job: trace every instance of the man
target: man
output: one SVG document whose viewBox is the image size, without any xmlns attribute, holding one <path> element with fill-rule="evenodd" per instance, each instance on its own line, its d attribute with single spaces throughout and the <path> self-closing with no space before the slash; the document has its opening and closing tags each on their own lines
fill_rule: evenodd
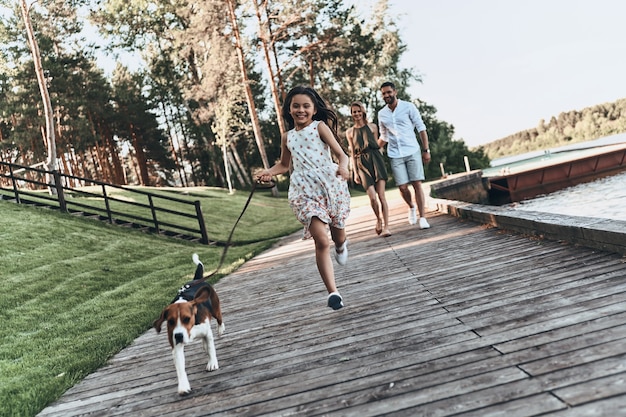
<svg viewBox="0 0 626 417">
<path fill-rule="evenodd" d="M 378 113 L 378 120 L 380 133 L 379 144 L 382 148 L 387 142 L 387 154 L 389 158 L 394 178 L 404 200 L 409 205 L 408 220 L 411 225 L 418 223 L 417 212 L 419 212 L 419 228 L 424 229 L 431 227 L 425 217 L 425 199 L 421 183 L 425 179 L 423 162 L 428 163 L 431 157 L 428 145 L 428 137 L 425 125 L 418 110 L 414 104 L 398 99 L 395 85 L 390 82 L 384 82 L 381 87 L 382 97 L 386 104 Z M 409 183 L 413 186 L 415 197 L 415 204 L 413 203 L 411 193 L 408 187 Z M 421 146 L 416 139 L 415 128 L 421 140 Z"/>
</svg>

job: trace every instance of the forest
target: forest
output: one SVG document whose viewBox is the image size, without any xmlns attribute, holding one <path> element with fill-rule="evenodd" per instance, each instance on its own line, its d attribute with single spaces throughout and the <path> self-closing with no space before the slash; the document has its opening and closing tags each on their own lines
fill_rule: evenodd
<svg viewBox="0 0 626 417">
<path fill-rule="evenodd" d="M 483 145 L 484 151 L 491 159 L 518 154 L 592 140 L 612 135 L 626 132 L 626 98 L 614 102 L 601 104 L 585 108 L 579 111 L 575 110 L 560 113 L 557 118 L 553 116 L 547 124 L 544 120 L 540 120 L 537 127 L 522 131 Z"/>
<path fill-rule="evenodd" d="M 119 185 L 250 187 L 255 172 L 279 159 L 281 133 L 286 129 L 279 112 L 286 92 L 295 85 L 311 85 L 332 105 L 340 117 L 339 134 L 347 151 L 344 132 L 351 124 L 348 105 L 356 99 L 365 103 L 372 121 L 383 104 L 378 87 L 389 79 L 398 86 L 398 97 L 416 103 L 428 127 L 433 161 L 427 168 L 427 178 L 441 177 L 440 163 L 449 172 L 464 172 L 463 156 L 468 154 L 472 168 L 488 167 L 489 161 L 482 148 L 470 150 L 462 140 L 454 140 L 454 126 L 438 119 L 434 105 L 406 96 L 407 87 L 422 80 L 416 68 L 401 68 L 398 62 L 407 49 L 388 11 L 387 0 L 378 1 L 370 19 L 361 18 L 353 6 L 339 0 L 248 0 L 209 0 L 198 2 L 183 0 L 44 0 L 33 2 L 22 0 L 0 0 L 0 157 L 0 161 L 35 166 Z M 97 57 L 103 54 L 117 58 L 117 66 L 108 74 L 98 66 Z M 95 42 L 89 31 L 96 32 L 103 43 Z"/>
</svg>

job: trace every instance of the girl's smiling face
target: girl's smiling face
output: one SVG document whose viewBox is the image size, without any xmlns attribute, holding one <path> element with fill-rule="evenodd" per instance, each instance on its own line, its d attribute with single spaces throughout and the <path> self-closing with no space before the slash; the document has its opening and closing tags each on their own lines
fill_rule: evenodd
<svg viewBox="0 0 626 417">
<path fill-rule="evenodd" d="M 312 123 L 313 117 L 316 113 L 316 109 L 312 99 L 307 94 L 297 94 L 294 95 L 290 104 L 290 114 L 293 118 L 295 127 L 300 129 L 305 127 Z"/>
</svg>

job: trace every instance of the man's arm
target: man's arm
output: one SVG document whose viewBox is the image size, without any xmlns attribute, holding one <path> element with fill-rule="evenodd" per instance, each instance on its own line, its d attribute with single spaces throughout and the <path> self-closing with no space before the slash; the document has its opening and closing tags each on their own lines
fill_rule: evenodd
<svg viewBox="0 0 626 417">
<path fill-rule="evenodd" d="M 419 139 L 422 155 L 422 157 L 425 162 L 429 162 L 431 158 L 429 145 L 429 141 L 427 132 L 426 127 L 420 114 L 417 106 L 413 105 L 411 110 L 409 114 L 414 127 L 418 131 Z"/>
<path fill-rule="evenodd" d="M 380 148 L 384 148 L 385 145 L 388 141 L 388 132 L 383 120 L 383 118 L 380 111 L 379 111 L 378 116 L 378 128 L 379 134 L 377 140 L 377 142 Z"/>
<path fill-rule="evenodd" d="M 413 103 L 409 112 L 409 117 L 415 129 L 419 132 L 427 130 L 420 113 L 416 106 Z"/>
</svg>

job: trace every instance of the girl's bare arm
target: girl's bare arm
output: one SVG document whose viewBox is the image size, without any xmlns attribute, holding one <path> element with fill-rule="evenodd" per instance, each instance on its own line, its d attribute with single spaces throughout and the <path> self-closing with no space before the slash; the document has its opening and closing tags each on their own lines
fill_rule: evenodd
<svg viewBox="0 0 626 417">
<path fill-rule="evenodd" d="M 284 133 L 281 138 L 281 157 L 279 161 L 274 165 L 270 168 L 262 171 L 257 175 L 257 179 L 264 182 L 269 182 L 273 176 L 281 174 L 286 173 L 289 169 L 291 158 L 291 154 L 289 150 L 286 145 L 287 133 Z"/>
</svg>

